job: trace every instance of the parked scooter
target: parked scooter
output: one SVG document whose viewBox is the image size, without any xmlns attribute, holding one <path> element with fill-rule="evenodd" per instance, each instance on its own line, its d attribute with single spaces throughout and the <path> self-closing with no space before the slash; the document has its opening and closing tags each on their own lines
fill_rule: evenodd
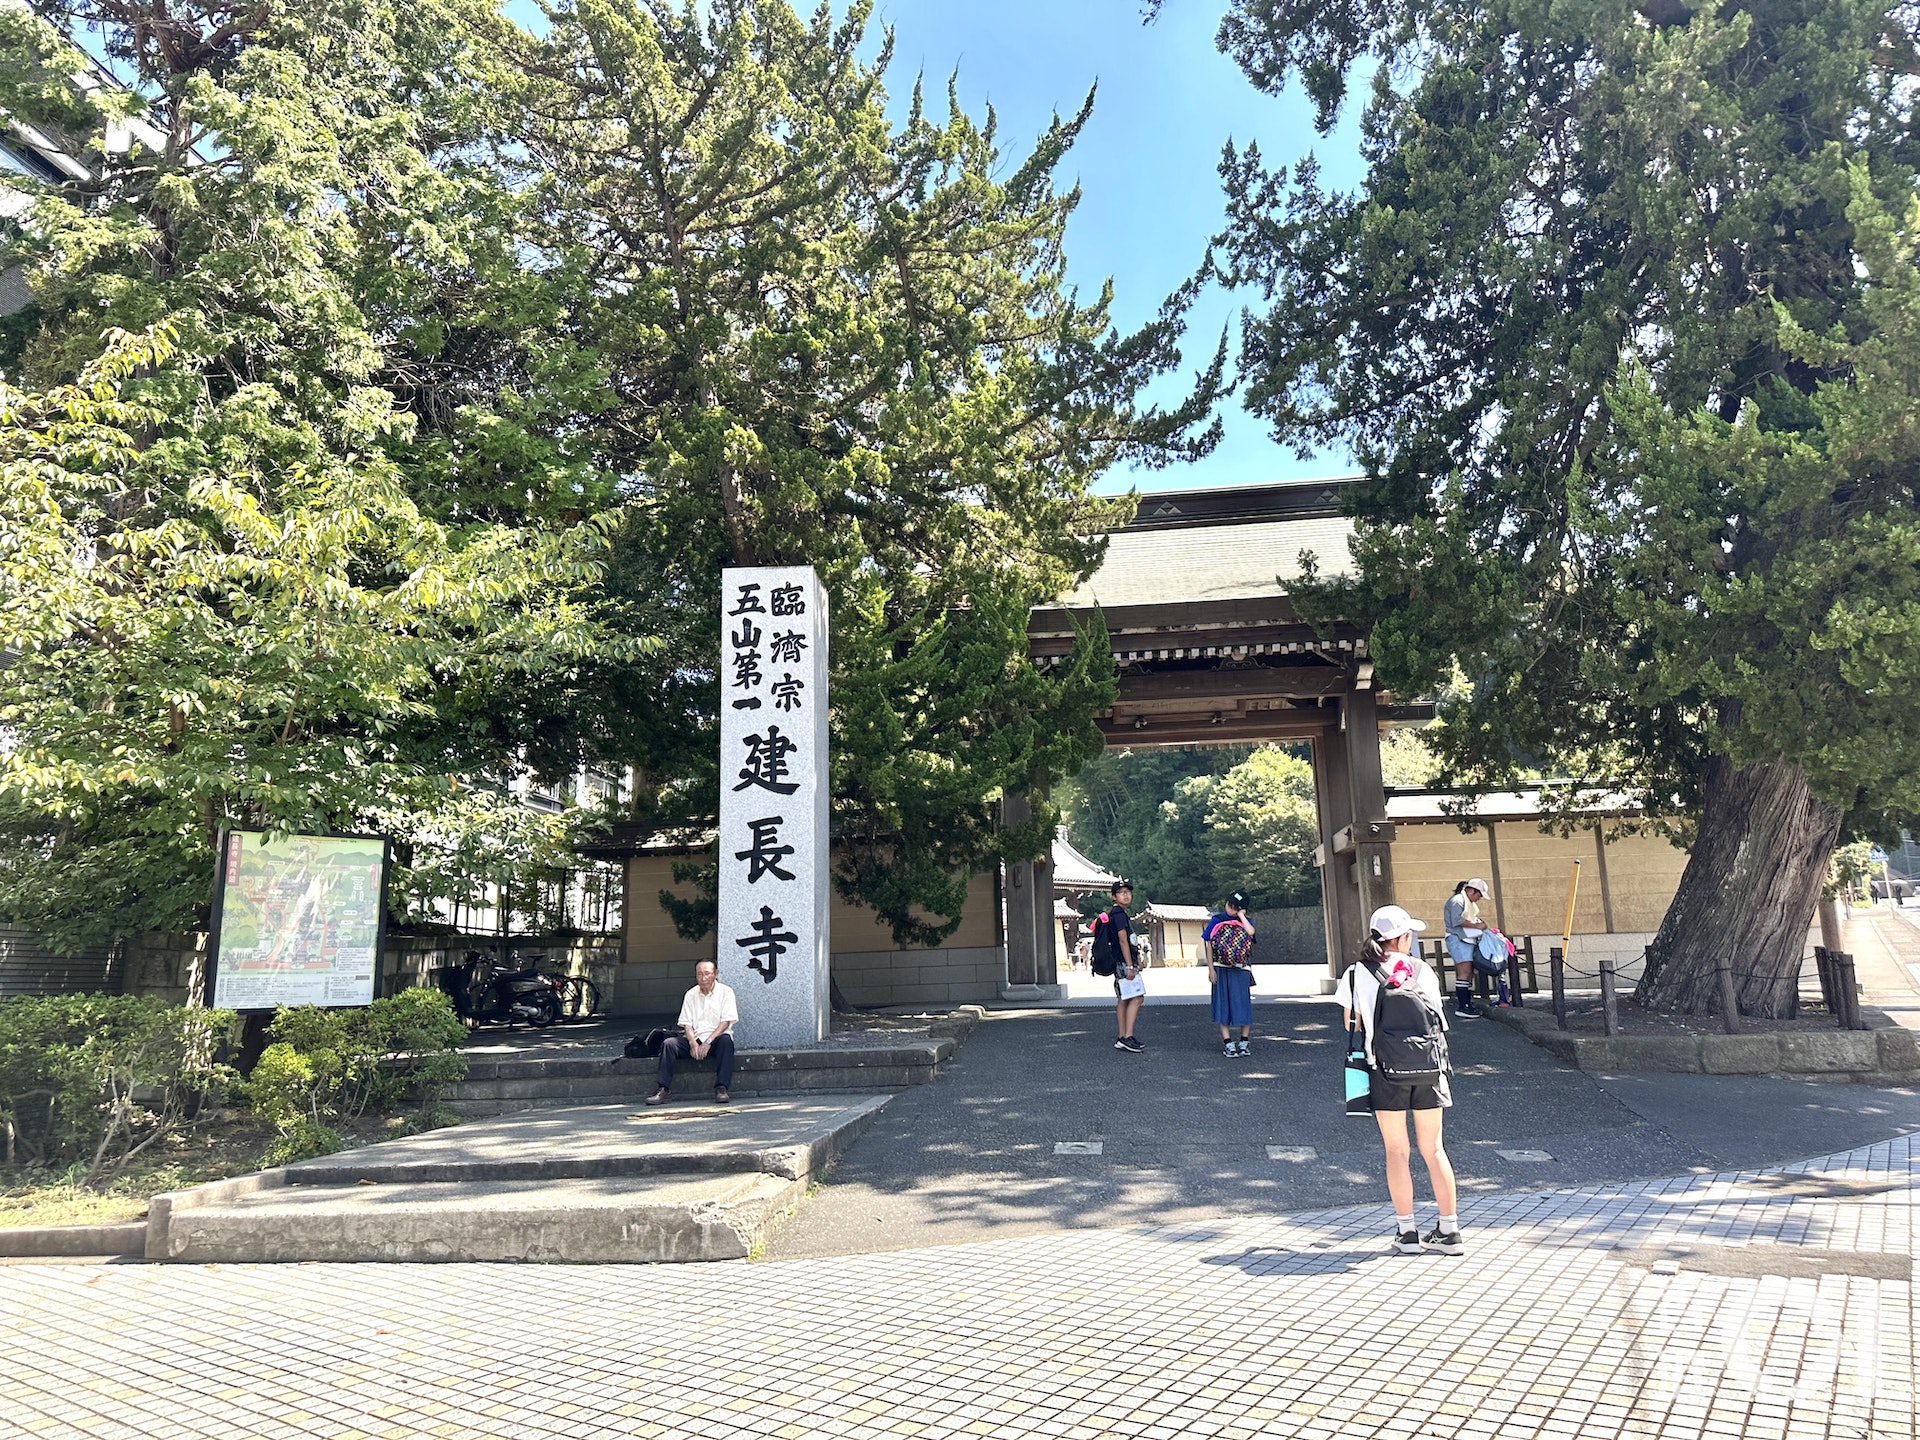
<svg viewBox="0 0 1920 1440">
<path fill-rule="evenodd" d="M 525 1023 L 534 1028 L 550 1027 L 563 1016 L 563 996 L 553 977 L 528 969 L 499 974 L 491 974 L 491 963 L 477 951 L 469 950 L 460 964 L 444 967 L 435 972 L 438 984 L 451 1000 L 457 1013 L 471 1025 Z"/>
</svg>

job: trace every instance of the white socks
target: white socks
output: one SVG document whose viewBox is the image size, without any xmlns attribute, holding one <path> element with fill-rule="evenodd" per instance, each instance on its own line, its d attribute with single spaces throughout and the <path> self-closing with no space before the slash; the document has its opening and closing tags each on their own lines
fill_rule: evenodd
<svg viewBox="0 0 1920 1440">
<path fill-rule="evenodd" d="M 1459 1224 L 1457 1215 L 1440 1215 L 1439 1220 L 1439 1227 L 1444 1233 L 1452 1234 L 1459 1232 Z"/>
<path fill-rule="evenodd" d="M 1401 1215 L 1395 1214 L 1398 1233 L 1417 1231 L 1416 1218 L 1413 1214 Z"/>
</svg>

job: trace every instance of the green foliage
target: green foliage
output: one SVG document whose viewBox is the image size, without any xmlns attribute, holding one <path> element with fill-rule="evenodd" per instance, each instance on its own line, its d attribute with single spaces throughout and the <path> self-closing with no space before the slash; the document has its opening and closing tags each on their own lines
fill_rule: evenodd
<svg viewBox="0 0 1920 1440">
<path fill-rule="evenodd" d="M 1217 905 L 1234 889 L 1244 889 L 1254 909 L 1316 904 L 1321 894 L 1312 854 L 1318 838 L 1311 763 L 1281 746 L 1146 749 L 1103 753 L 1057 791 L 1076 846 L 1099 864 L 1134 881 L 1136 909 L 1155 902 Z"/>
<path fill-rule="evenodd" d="M 1382 734 L 1380 746 L 1383 784 L 1389 789 L 1415 789 L 1433 786 L 1438 782 L 1441 772 L 1440 761 L 1432 743 L 1421 730 L 1395 729 Z"/>
<path fill-rule="evenodd" d="M 1873 0 L 1782 0 L 1722 7 L 1238 0 L 1222 37 L 1257 82 L 1274 89 L 1297 77 L 1331 120 L 1355 64 L 1376 65 L 1364 123 L 1368 181 L 1358 194 L 1324 191 L 1311 161 L 1289 176 L 1268 171 L 1253 150 L 1228 156 L 1230 275 L 1272 296 L 1242 354 L 1251 405 L 1301 444 L 1350 443 L 1369 468 L 1356 585 L 1322 590 L 1319 603 L 1373 624 L 1373 652 L 1389 685 L 1416 692 L 1465 667 L 1472 689 L 1435 734 L 1451 778 L 1496 785 L 1537 766 L 1634 785 L 1661 807 L 1698 810 L 1710 759 L 1789 761 L 1856 826 L 1880 827 L 1915 810 L 1920 718 L 1898 698 L 1920 657 L 1912 559 L 1920 537 L 1914 487 L 1913 235 L 1904 226 L 1916 187 L 1905 94 L 1916 71 L 1909 18 Z"/>
<path fill-rule="evenodd" d="M 543 869 L 570 836 L 527 832 L 458 777 L 637 767 L 639 823 L 708 825 L 716 807 L 718 570 L 728 562 L 816 564 L 833 596 L 835 795 L 843 890 L 878 906 L 903 940 L 931 941 L 952 928 L 970 872 L 999 852 L 1043 849 L 1052 815 L 1002 837 L 991 802 L 1068 774 L 1100 745 L 1091 720 L 1113 693 L 1102 635 L 1044 672 L 1026 658 L 1026 614 L 1088 573 L 1127 501 L 1090 498 L 1089 483 L 1118 462 L 1158 463 L 1208 448 L 1224 349 L 1172 410 L 1142 406 L 1142 388 L 1175 367 L 1188 286 L 1133 335 L 1066 286 L 1061 240 L 1078 195 L 1053 181 L 1087 114 L 1056 120 L 1023 157 L 957 107 L 888 121 L 880 58 L 861 59 L 870 6 L 803 21 L 785 1 L 556 3 L 538 36 L 507 23 L 490 0 L 304 0 L 240 10 L 196 0 L 60 0 L 4 14 L 0 114 L 81 137 L 131 118 L 131 145 L 96 150 L 97 179 L 53 185 L 8 176 L 30 206 L 0 233 L 0 264 L 24 264 L 34 306 L 0 334 L 9 506 L 0 646 L 24 653 L 0 702 L 26 746 L 0 779 L 0 907 L 71 944 L 126 928 L 192 925 L 218 824 L 394 829 L 416 858 L 399 878 L 401 908 Z M 81 55 L 63 35 L 103 48 L 134 88 L 75 90 Z M 98 578 L 63 548 L 79 534 L 108 562 Z"/>
<path fill-rule="evenodd" d="M 346 1146 L 344 1138 L 338 1131 L 317 1122 L 305 1115 L 296 1115 L 280 1126 L 277 1136 L 260 1155 L 259 1165 L 261 1169 L 292 1164 L 299 1161 L 336 1153 Z"/>
<path fill-rule="evenodd" d="M 136 87 L 75 89 L 83 59 L 48 22 L 9 6 L 0 56 L 0 114 L 82 137 L 130 117 L 127 147 L 94 147 L 98 178 L 58 184 L 0 175 L 27 207 L 0 231 L 0 265 L 23 264 L 34 302 L 0 359 L 0 649 L 12 653 L 0 680 L 0 910 L 71 946 L 137 929 L 187 929 L 201 922 L 213 837 L 225 822 L 302 831 L 386 824 L 431 857 L 396 892 L 403 910 L 470 881 L 479 854 L 497 881 L 552 864 L 559 837 L 509 843 L 499 807 L 476 804 L 457 777 L 512 770 L 523 733 L 515 708 L 592 660 L 636 660 L 650 642 L 606 627 L 598 592 L 616 520 L 580 437 L 564 423 L 591 385 L 563 339 L 536 335 L 514 226 L 521 199 L 480 154 L 489 88 L 476 85 L 501 23 L 484 3 L 210 6 L 73 0 L 45 12 L 106 47 Z"/>
<path fill-rule="evenodd" d="M 1311 760 L 1280 746 L 1267 744 L 1225 774 L 1208 796 L 1206 850 L 1217 877 L 1228 882 L 1225 889 L 1244 888 L 1254 908 L 1307 905 L 1320 900 L 1320 880 L 1311 858 L 1319 839 Z"/>
<path fill-rule="evenodd" d="M 731 0 L 699 7 L 618 0 L 552 6 L 548 34 L 521 39 L 506 75 L 513 147 L 539 211 L 531 237 L 542 271 L 570 287 L 563 332 L 607 369 L 607 406 L 579 423 L 629 503 L 611 572 L 633 626 L 671 638 L 671 656 L 649 667 L 600 667 L 585 674 L 560 729 L 620 715 L 617 743 L 648 779 L 640 817 L 662 826 L 710 819 L 715 809 L 719 568 L 727 564 L 813 563 L 831 596 L 835 825 L 844 842 L 840 889 L 880 910 L 901 943 L 935 943 L 957 920 L 969 872 L 1003 849 L 1038 854 L 1050 832 L 1050 813 L 1003 840 L 990 801 L 1069 774 L 1100 745 L 1092 720 L 1113 694 L 1103 636 L 1093 633 L 1063 666 L 1041 671 L 1026 657 L 1026 617 L 1097 564 L 1104 531 L 1128 506 L 1088 495 L 1090 482 L 1114 464 L 1195 454 L 1212 443 L 1204 421 L 1219 382 L 1218 356 L 1187 403 L 1164 413 L 1137 404 L 1143 386 L 1175 365 L 1185 289 L 1135 335 L 1112 329 L 1107 294 L 1083 304 L 1065 283 L 1062 236 L 1078 197 L 1053 181 L 1087 114 L 1056 120 L 1027 154 L 1011 156 L 950 97 L 941 119 L 916 97 L 898 126 L 885 114 L 885 61 L 860 58 L 870 5 L 802 20 L 784 0 Z"/>
<path fill-rule="evenodd" d="M 232 1074 L 218 1058 L 234 1030 L 236 1016 L 227 1011 L 171 1006 L 155 998 L 82 994 L 0 1000 L 0 1130 L 5 1130 L 6 1162 L 44 1168 L 71 1164 L 75 1181 L 84 1184 L 114 1174 L 156 1142 L 201 1119 L 214 1108 Z"/>
<path fill-rule="evenodd" d="M 1355 72 L 1372 72 L 1363 125 L 1367 180 L 1356 194 L 1326 191 L 1313 161 L 1275 174 L 1252 148 L 1225 157 L 1231 223 L 1218 251 L 1229 279 L 1260 291 L 1267 308 L 1248 328 L 1242 358 L 1249 405 L 1301 446 L 1348 444 L 1367 467 L 1352 583 L 1300 587 L 1305 606 L 1369 624 L 1382 683 L 1415 694 L 1464 671 L 1469 687 L 1431 734 L 1450 782 L 1493 788 L 1539 770 L 1633 790 L 1656 812 L 1697 822 L 1695 852 L 1721 858 L 1689 868 L 1650 957 L 1642 994 L 1664 1004 L 1711 1004 L 1713 963 L 1725 954 L 1759 1013 L 1792 1013 L 1791 971 L 1832 845 L 1844 833 L 1889 835 L 1920 810 L 1920 713 L 1907 700 L 1920 666 L 1920 476 L 1916 185 L 1911 100 L 1920 65 L 1914 14 L 1875 0 L 1570 5 L 1524 0 L 1234 0 L 1222 40 L 1263 87 L 1302 82 L 1329 125 Z"/>
<path fill-rule="evenodd" d="M 338 1149 L 338 1138 L 326 1122 L 356 1120 L 372 1108 L 389 1111 L 411 1101 L 423 1118 L 433 1113 L 446 1089 L 465 1075 L 466 1028 L 443 993 L 429 988 L 412 988 L 359 1008 L 326 1009 L 310 1006 L 278 1009 L 268 1031 L 269 1041 L 244 1085 L 244 1093 L 255 1112 L 281 1131 L 273 1153 L 302 1157 L 331 1151 L 311 1147 L 325 1144 Z"/>
</svg>

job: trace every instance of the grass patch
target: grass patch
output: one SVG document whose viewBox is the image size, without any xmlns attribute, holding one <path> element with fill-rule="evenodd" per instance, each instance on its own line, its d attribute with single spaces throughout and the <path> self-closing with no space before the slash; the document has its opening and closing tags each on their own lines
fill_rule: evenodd
<svg viewBox="0 0 1920 1440">
<path fill-rule="evenodd" d="M 236 1112 L 229 1120 L 170 1137 L 136 1159 L 127 1172 L 89 1186 L 76 1183 L 72 1172 L 0 1167 L 0 1228 L 128 1223 L 146 1218 L 150 1196 L 256 1171 L 278 1136 L 276 1130 L 247 1112 Z M 409 1117 L 366 1117 L 341 1128 L 348 1148 L 413 1133 L 419 1128 Z M 435 1113 L 435 1122 L 457 1118 Z"/>
</svg>

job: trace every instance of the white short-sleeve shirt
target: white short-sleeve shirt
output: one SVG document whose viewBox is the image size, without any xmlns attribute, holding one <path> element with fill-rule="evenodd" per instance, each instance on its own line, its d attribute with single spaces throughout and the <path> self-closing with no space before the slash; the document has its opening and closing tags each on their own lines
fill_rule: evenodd
<svg viewBox="0 0 1920 1440">
<path fill-rule="evenodd" d="M 737 1028 L 738 1020 L 737 1003 L 733 989 L 724 983 L 716 982 L 710 994 L 703 994 L 697 985 L 686 991 L 677 1024 L 682 1027 L 691 1027 L 695 1040 L 706 1044 L 723 1022 L 732 1022 Z"/>
</svg>

